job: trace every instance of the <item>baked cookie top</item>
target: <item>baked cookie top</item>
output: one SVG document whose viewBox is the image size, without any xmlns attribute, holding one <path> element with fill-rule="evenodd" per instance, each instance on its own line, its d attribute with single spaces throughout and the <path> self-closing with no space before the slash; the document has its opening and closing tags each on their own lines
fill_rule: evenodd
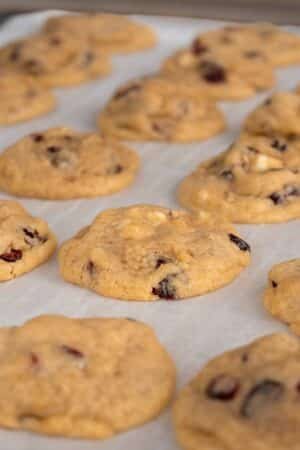
<svg viewBox="0 0 300 450">
<path fill-rule="evenodd" d="M 102 132 L 106 135 L 110 135 L 120 139 L 145 141 L 150 140 L 184 142 L 206 139 L 223 131 L 225 127 L 225 120 L 222 113 L 213 102 L 200 95 L 192 88 L 186 85 L 175 82 L 166 78 L 150 77 L 130 82 L 118 89 L 99 117 L 99 124 Z"/>
<path fill-rule="evenodd" d="M 245 25 L 231 25 L 206 32 L 198 35 L 194 42 L 195 49 L 203 53 L 215 48 L 224 52 L 233 51 L 237 52 L 242 51 L 246 58 L 253 59 L 264 53 L 272 65 L 276 66 L 282 66 L 299 63 L 300 61 L 299 51 L 300 47 L 300 39 L 299 35 L 288 32 L 283 29 L 267 23 L 259 23 L 254 25 L 249 24 Z"/>
<path fill-rule="evenodd" d="M 287 334 L 275 334 L 258 339 L 250 344 L 226 353 L 210 361 L 191 382 L 183 389 L 175 403 L 174 412 L 174 421 L 177 437 L 184 449 L 189 450 L 218 450 L 222 449 L 239 450 L 243 448 L 243 442 L 251 443 L 251 450 L 282 450 L 286 449 L 299 450 L 299 391 L 300 347 L 299 340 Z"/>
<path fill-rule="evenodd" d="M 72 85 L 108 74 L 111 70 L 109 58 L 106 53 L 96 49 L 91 49 L 87 42 L 79 39 L 74 35 L 69 35 L 61 30 L 56 32 L 32 35 L 28 38 L 10 43 L 0 49 L 0 68 L 11 71 L 17 71 L 18 73 L 28 75 L 40 81 L 45 85 L 50 87 Z"/>
<path fill-rule="evenodd" d="M 64 199 L 99 196 L 113 193 L 126 187 L 133 181 L 139 165 L 139 159 L 136 153 L 118 142 L 95 133 L 81 133 L 62 127 L 28 135 L 4 151 L 0 156 L 0 188 L 5 191 L 20 196 L 50 199 Z"/>
<path fill-rule="evenodd" d="M 27 76 L 24 76 L 16 73 L 0 72 L 0 95 L 1 99 L 0 108 L 0 125 L 8 125 L 23 121 L 25 121 L 44 114 L 54 109 L 56 102 L 54 95 L 49 90 L 42 86 L 38 82 Z"/>
<path fill-rule="evenodd" d="M 264 292 L 264 303 L 265 307 L 271 314 L 290 326 L 296 334 L 300 335 L 300 263 L 300 259 L 294 259 L 282 262 L 273 266 L 268 275 L 268 285 Z"/>
<path fill-rule="evenodd" d="M 63 244 L 59 252 L 60 272 L 65 280 L 88 288 L 102 295 L 125 300 L 142 300 L 146 301 L 183 299 L 215 290 L 229 283 L 250 263 L 250 246 L 239 237 L 231 226 L 207 214 L 192 214 L 182 211 L 177 211 L 153 205 L 135 205 L 129 207 L 106 210 L 98 215 L 90 226 L 83 229 L 73 238 Z"/>
<path fill-rule="evenodd" d="M 223 213 L 227 219 L 237 223 L 255 223 L 282 222 L 300 217 L 300 138 L 294 136 L 284 137 L 277 135 L 269 137 L 244 134 L 226 151 L 211 159 L 200 164 L 195 171 L 184 179 L 180 185 L 178 193 L 179 200 L 182 205 L 195 210 L 200 209 L 217 210 Z"/>
<path fill-rule="evenodd" d="M 28 430 L 46 434 L 93 439 L 106 438 L 141 424 L 157 416 L 168 403 L 173 393 L 175 385 L 175 369 L 173 363 L 149 326 L 133 320 L 100 318 L 78 319 L 71 319 L 61 316 L 41 316 L 31 320 L 19 327 L 0 328 L 1 376 L 1 403 L 0 425 L 8 428 Z"/>
<path fill-rule="evenodd" d="M 167 76 L 194 86 L 194 89 L 200 89 L 206 93 L 206 95 L 219 100 L 241 100 L 256 94 L 258 92 L 272 87 L 275 83 L 275 78 L 272 64 L 269 61 L 267 56 L 262 52 L 253 54 L 251 57 L 241 49 L 229 50 L 225 51 L 218 47 L 206 48 L 202 52 L 202 44 L 197 45 L 197 41 L 194 41 L 190 47 L 179 51 L 167 58 L 163 64 L 161 72 Z"/>
<path fill-rule="evenodd" d="M 47 260 L 53 253 L 56 247 L 56 238 L 45 221 L 39 218 L 31 217 L 19 203 L 7 200 L 0 200 L 0 281 L 4 281 L 12 279 L 22 274 L 30 271 Z"/>
<path fill-rule="evenodd" d="M 248 117 L 245 122 L 244 127 L 247 132 L 255 134 L 273 135 L 277 133 L 287 136 L 294 135 L 300 135 L 300 95 L 293 92 L 277 92 L 269 98 L 255 109 Z"/>
<path fill-rule="evenodd" d="M 82 39 L 88 39 L 89 44 L 102 50 L 106 50 L 110 52 L 123 53 L 146 49 L 152 47 L 156 44 L 156 36 L 152 29 L 144 24 L 133 21 L 125 16 L 121 16 L 109 14 L 95 13 L 86 13 L 82 14 L 69 14 L 57 16 L 48 19 L 43 27 L 43 31 L 50 32 L 63 31 L 71 35 L 74 35 Z"/>
</svg>

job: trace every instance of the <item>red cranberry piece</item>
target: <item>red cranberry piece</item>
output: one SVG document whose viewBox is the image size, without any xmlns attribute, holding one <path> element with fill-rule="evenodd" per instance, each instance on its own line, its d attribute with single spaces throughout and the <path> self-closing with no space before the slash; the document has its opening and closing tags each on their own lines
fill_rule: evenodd
<svg viewBox="0 0 300 450">
<path fill-rule="evenodd" d="M 169 276 L 160 281 L 156 287 L 152 288 L 152 294 L 156 295 L 157 296 L 161 299 L 168 300 L 172 300 L 176 299 L 176 289 L 172 283 L 171 280 L 170 276 Z"/>
<path fill-rule="evenodd" d="M 200 65 L 200 69 L 202 76 L 207 82 L 214 83 L 222 83 L 226 81 L 226 73 L 224 69 L 221 65 L 214 62 L 208 61 L 203 61 Z"/>
<path fill-rule="evenodd" d="M 120 174 L 123 170 L 123 166 L 121 164 L 117 164 L 113 169 L 113 174 Z"/>
<path fill-rule="evenodd" d="M 280 382 L 275 380 L 269 379 L 264 379 L 253 386 L 248 393 L 247 393 L 241 406 L 240 413 L 243 417 L 247 418 L 251 418 L 258 412 L 265 407 L 268 406 L 272 407 L 273 403 L 279 400 L 282 396 L 284 392 L 284 385 Z"/>
<path fill-rule="evenodd" d="M 38 368 L 40 364 L 40 359 L 36 353 L 32 352 L 31 352 L 29 356 L 30 360 L 30 365 L 34 368 Z"/>
<path fill-rule="evenodd" d="M 47 152 L 52 153 L 56 153 L 60 152 L 61 148 L 58 146 L 51 146 L 47 147 Z"/>
<path fill-rule="evenodd" d="M 4 260 L 6 262 L 14 263 L 22 258 L 23 254 L 22 250 L 12 248 L 9 252 L 4 253 L 0 255 L 0 259 Z"/>
<path fill-rule="evenodd" d="M 283 152 L 287 150 L 287 144 L 283 142 L 279 142 L 281 141 L 277 139 L 274 139 L 271 144 L 271 147 L 281 152 Z"/>
<path fill-rule="evenodd" d="M 234 244 L 238 246 L 238 248 L 242 251 L 246 251 L 250 252 L 251 250 L 251 249 L 248 243 L 243 240 L 239 237 L 231 233 L 227 236 L 229 236 L 230 241 L 234 243 Z"/>
<path fill-rule="evenodd" d="M 83 358 L 84 356 L 84 354 L 80 351 L 77 349 L 73 347 L 71 347 L 67 345 L 63 345 L 60 347 L 64 350 L 63 351 L 72 356 L 76 358 Z"/>
<path fill-rule="evenodd" d="M 273 288 L 277 288 L 278 284 L 278 283 L 273 280 L 271 280 L 271 283 Z"/>
<path fill-rule="evenodd" d="M 47 241 L 47 238 L 43 237 L 41 237 L 37 230 L 34 230 L 30 228 L 23 228 L 23 231 L 25 235 L 25 239 L 24 240 L 27 244 L 32 246 L 37 245 L 41 243 L 43 243 Z"/>
<path fill-rule="evenodd" d="M 206 389 L 206 395 L 213 400 L 228 401 L 232 400 L 236 395 L 239 391 L 240 385 L 239 381 L 234 377 L 226 374 L 222 374 L 213 379 L 208 385 Z"/>
<path fill-rule="evenodd" d="M 96 270 L 96 267 L 94 262 L 90 260 L 89 262 L 88 260 L 87 267 L 86 265 L 87 270 L 91 276 L 95 274 Z"/>
<path fill-rule="evenodd" d="M 170 262 L 171 261 L 167 258 L 163 257 L 159 257 L 156 261 L 155 269 L 157 269 L 161 266 Z"/>
<path fill-rule="evenodd" d="M 192 45 L 192 52 L 196 55 L 202 54 L 206 52 L 208 49 L 206 45 L 199 39 L 196 38 L 193 42 Z"/>
<path fill-rule="evenodd" d="M 38 134 L 34 134 L 33 133 L 32 138 L 34 141 L 35 142 L 40 142 L 44 140 L 44 136 L 42 134 L 36 133 Z"/>
</svg>

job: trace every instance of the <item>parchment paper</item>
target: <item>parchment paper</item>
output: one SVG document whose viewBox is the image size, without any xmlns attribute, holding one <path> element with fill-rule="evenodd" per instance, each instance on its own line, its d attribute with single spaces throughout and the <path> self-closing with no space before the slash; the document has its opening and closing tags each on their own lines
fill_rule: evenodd
<svg viewBox="0 0 300 450">
<path fill-rule="evenodd" d="M 275 263 L 285 259 L 300 256 L 299 221 L 279 225 L 239 226 L 239 230 L 252 247 L 252 264 L 229 286 L 204 296 L 184 301 L 145 303 L 127 302 L 102 298 L 91 292 L 63 282 L 59 276 L 56 258 L 30 273 L 11 282 L 2 283 L 0 287 L 0 324 L 5 326 L 19 324 L 34 316 L 46 313 L 59 313 L 74 317 L 99 316 L 127 316 L 142 320 L 154 327 L 162 343 L 166 346 L 176 363 L 178 372 L 178 388 L 185 384 L 209 358 L 224 351 L 243 344 L 259 336 L 285 328 L 263 311 L 261 295 L 269 268 Z M 227 103 L 222 105 L 228 119 L 228 132 L 202 143 L 180 145 L 174 144 L 133 144 L 142 157 L 142 169 L 135 184 L 130 188 L 116 195 L 90 200 L 68 201 L 43 201 L 22 199 L 23 205 L 34 215 L 41 216 L 49 222 L 61 242 L 70 237 L 80 228 L 89 223 L 98 212 L 109 207 L 117 207 L 142 202 L 177 207 L 175 189 L 179 181 L 201 161 L 225 149 L 238 133 L 239 128 L 246 114 L 268 95 L 264 94 L 245 102 Z M 1 150 L 27 133 L 55 126 L 67 125 L 82 130 L 96 130 L 96 116 L 116 87 L 127 80 L 157 70 L 162 59 L 179 47 L 187 44 L 197 32 L 224 25 L 224 23 L 204 20 L 139 17 L 137 19 L 153 26 L 160 38 L 159 46 L 152 50 L 114 58 L 114 71 L 110 77 L 73 88 L 57 90 L 59 109 L 45 117 L 12 127 L 1 128 L 0 145 Z M 51 438 L 23 432 L 0 431 L 0 450 L 7 450 L 133 450 L 178 450 L 171 424 L 170 411 L 166 411 L 155 421 L 106 441 L 86 441 Z M 0 29 L 0 44 L 34 31 L 51 12 L 20 16 L 12 19 Z M 293 88 L 300 79 L 300 66 L 277 71 L 278 89 Z"/>
</svg>

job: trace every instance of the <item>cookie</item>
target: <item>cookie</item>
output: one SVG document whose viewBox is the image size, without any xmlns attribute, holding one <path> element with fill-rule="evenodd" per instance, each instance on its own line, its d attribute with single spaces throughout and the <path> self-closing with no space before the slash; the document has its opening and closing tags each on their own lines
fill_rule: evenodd
<svg viewBox="0 0 300 450">
<path fill-rule="evenodd" d="M 299 394 L 300 346 L 299 340 L 287 334 L 280 333 L 263 337 L 254 341 L 250 344 L 225 353 L 210 361 L 190 383 L 180 392 L 175 404 L 173 414 L 175 430 L 179 442 L 185 450 L 240 450 L 250 445 L 251 450 L 299 450 Z"/>
<path fill-rule="evenodd" d="M 244 134 L 226 151 L 213 158 L 201 163 L 196 170 L 181 182 L 178 192 L 178 199 L 183 206 L 193 210 L 198 210 L 218 211 L 231 222 L 240 223 L 262 223 L 283 222 L 300 217 L 300 138 L 293 136 L 289 138 L 276 135 L 272 137 L 255 136 Z"/>
<path fill-rule="evenodd" d="M 55 108 L 56 102 L 54 95 L 51 92 L 29 77 L 10 73 L 4 73 L 0 72 L 0 94 L 1 98 L 0 109 L 0 125 L 8 125 L 29 120 L 47 113 Z"/>
<path fill-rule="evenodd" d="M 154 77 L 130 82 L 118 89 L 99 117 L 99 125 L 102 132 L 107 135 L 126 140 L 187 142 L 207 139 L 223 131 L 225 127 L 225 118 L 213 102 L 197 94 L 194 89 L 167 79 Z"/>
<path fill-rule="evenodd" d="M 69 86 L 107 75 L 111 72 L 110 60 L 106 53 L 97 49 L 91 49 L 87 42 L 77 39 L 75 34 L 72 36 L 62 31 L 57 32 L 33 35 L 26 39 L 13 42 L 3 47 L 0 51 L 0 69 L 2 69 L 30 76 L 47 86 L 53 87 L 58 86 Z"/>
<path fill-rule="evenodd" d="M 283 66 L 300 63 L 299 51 L 300 47 L 300 39 L 299 35 L 293 34 L 271 24 L 258 23 L 254 25 L 232 25 L 203 33 L 197 36 L 194 42 L 195 49 L 202 53 L 207 52 L 212 49 L 217 49 L 223 52 L 242 51 L 246 58 L 252 59 L 263 53 L 265 54 L 272 65 L 277 66 Z"/>
<path fill-rule="evenodd" d="M 93 197 L 110 194 L 126 187 L 133 181 L 139 166 L 139 159 L 136 153 L 114 140 L 103 137 L 96 133 L 80 133 L 67 128 L 54 128 L 46 131 L 32 134 L 25 137 L 4 151 L 0 156 L 0 188 L 4 191 L 18 196 L 49 199 L 68 199 L 86 197 Z"/>
<path fill-rule="evenodd" d="M 41 316 L 26 322 L 23 326 L 0 328 L 1 368 L 1 400 L 0 426 L 11 429 L 28 430 L 44 434 L 93 439 L 103 439 L 140 425 L 156 417 L 168 404 L 174 391 L 175 379 L 174 365 L 166 351 L 158 341 L 152 329 L 143 323 L 128 319 L 102 318 L 72 319 L 61 316 Z"/>
<path fill-rule="evenodd" d="M 56 246 L 56 238 L 44 220 L 30 216 L 20 204 L 14 201 L 0 200 L 0 281 L 4 281 L 12 279 L 32 270 L 48 260 L 55 250 Z"/>
<path fill-rule="evenodd" d="M 291 327 L 293 331 L 300 335 L 300 264 L 300 259 L 294 259 L 274 265 L 270 271 L 268 277 L 268 285 L 264 293 L 264 303 L 265 307 L 271 314 Z"/>
<path fill-rule="evenodd" d="M 72 36 L 74 35 L 79 38 L 83 39 L 87 38 L 90 45 L 99 49 L 114 53 L 128 53 L 153 47 L 156 43 L 156 37 L 151 28 L 143 24 L 138 23 L 124 16 L 96 13 L 75 14 L 70 14 L 55 16 L 48 19 L 43 29 L 44 31 L 49 32 L 63 31 Z"/>
<path fill-rule="evenodd" d="M 237 51 L 223 51 L 217 48 L 212 49 L 203 52 L 196 46 L 194 41 L 188 49 L 181 50 L 170 56 L 163 64 L 161 71 L 162 74 L 171 78 L 178 82 L 186 82 L 189 86 L 193 86 L 195 90 L 201 90 L 205 95 L 217 100 L 241 100 L 256 94 L 258 92 L 271 88 L 275 83 L 275 78 L 272 64 L 269 61 L 265 54 L 260 53 L 250 58 L 241 50 Z"/>
<path fill-rule="evenodd" d="M 277 92 L 256 108 L 248 117 L 245 122 L 244 127 L 247 132 L 255 134 L 273 135 L 277 133 L 285 136 L 298 135 L 300 134 L 300 95 L 292 92 Z"/>
<path fill-rule="evenodd" d="M 250 263 L 250 246 L 239 237 L 230 225 L 221 223 L 219 218 L 214 221 L 209 215 L 193 214 L 150 205 L 136 205 L 125 208 L 109 209 L 99 214 L 90 226 L 83 229 L 73 238 L 63 244 L 59 252 L 60 273 L 66 281 L 88 288 L 104 296 L 127 300 L 151 301 L 183 299 L 215 290 L 229 283 Z"/>
</svg>

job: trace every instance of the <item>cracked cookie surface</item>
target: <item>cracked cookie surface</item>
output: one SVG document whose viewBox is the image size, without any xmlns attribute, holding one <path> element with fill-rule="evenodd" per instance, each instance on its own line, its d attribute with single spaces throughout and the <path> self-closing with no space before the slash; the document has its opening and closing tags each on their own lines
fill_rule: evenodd
<svg viewBox="0 0 300 450">
<path fill-rule="evenodd" d="M 198 209 L 217 210 L 221 213 L 230 221 L 237 223 L 262 223 L 283 222 L 300 217 L 300 138 L 295 136 L 285 137 L 276 134 L 271 137 L 255 136 L 244 134 L 226 151 L 211 159 L 201 163 L 195 171 L 181 182 L 178 192 L 178 197 L 181 204 L 191 209 Z"/>
<path fill-rule="evenodd" d="M 223 115 L 214 103 L 197 94 L 194 89 L 171 80 L 159 78 L 147 78 L 130 82 L 118 89 L 99 117 L 99 124 L 103 133 L 121 139 L 146 141 L 144 140 L 184 142 L 203 140 L 222 132 L 225 128 L 225 120 Z"/>
<path fill-rule="evenodd" d="M 54 95 L 35 80 L 27 76 L 23 76 L 16 73 L 4 73 L 0 73 L 0 94 L 1 98 L 0 111 L 0 125 L 8 125 L 29 120 L 47 113 L 54 109 L 56 102 Z"/>
<path fill-rule="evenodd" d="M 271 269 L 268 275 L 268 285 L 264 292 L 264 306 L 271 314 L 280 320 L 289 325 L 296 334 L 300 335 L 300 259 L 293 259 L 274 265 Z"/>
<path fill-rule="evenodd" d="M 7 200 L 0 200 L 0 281 L 4 281 L 12 279 L 32 270 L 48 260 L 55 250 L 56 246 L 56 238 L 44 220 L 30 216 L 20 204 L 16 202 Z"/>
<path fill-rule="evenodd" d="M 146 25 L 134 21 L 124 16 L 108 14 L 100 14 L 92 13 L 90 14 L 66 15 L 56 16 L 48 19 L 43 29 L 44 31 L 49 32 L 63 31 L 78 38 L 88 39 L 89 44 L 94 47 L 114 53 L 128 53 L 153 47 L 156 43 L 156 38 L 154 32 Z"/>
<path fill-rule="evenodd" d="M 258 92 L 271 88 L 275 83 L 275 79 L 273 67 L 264 53 L 257 53 L 250 57 L 242 50 L 226 51 L 218 48 L 206 49 L 205 44 L 203 52 L 201 42 L 198 46 L 196 41 L 194 41 L 189 48 L 179 51 L 165 60 L 162 67 L 161 73 L 181 83 L 185 83 L 194 88 L 195 92 L 199 91 L 204 95 L 217 100 L 241 100 L 256 94 Z"/>
<path fill-rule="evenodd" d="M 151 205 L 135 205 L 129 207 L 107 210 L 99 214 L 90 226 L 83 229 L 74 237 L 63 244 L 59 252 L 60 272 L 65 280 L 97 292 L 99 294 L 124 300 L 133 300 L 148 301 L 181 299 L 203 294 L 217 289 L 229 283 L 250 263 L 250 246 L 239 237 L 231 226 L 211 217 L 207 214 L 192 214 Z"/>
<path fill-rule="evenodd" d="M 56 199 L 66 199 L 107 195 L 125 188 L 132 182 L 139 167 L 139 159 L 136 153 L 114 140 L 103 137 L 96 133 L 80 133 L 67 128 L 55 128 L 42 132 L 28 135 L 4 151 L 0 156 L 0 189 L 15 195 L 35 198 Z"/>
<path fill-rule="evenodd" d="M 44 434 L 93 439 L 103 439 L 140 425 L 156 417 L 169 403 L 175 387 L 175 368 L 169 356 L 158 340 L 150 327 L 134 320 L 101 318 L 73 319 L 61 316 L 41 316 L 26 322 L 23 326 L 4 328 L 0 329 L 1 376 L 0 425 L 6 428 L 28 430 Z"/>
<path fill-rule="evenodd" d="M 225 353 L 210 361 L 190 383 L 184 388 L 175 402 L 174 413 L 174 424 L 178 440 L 185 450 L 243 450 L 245 442 L 251 442 L 251 450 L 283 450 L 287 448 L 291 450 L 299 450 L 299 395 L 300 347 L 299 340 L 287 334 L 270 335 L 256 340 L 250 344 Z"/>
<path fill-rule="evenodd" d="M 8 44 L 0 49 L 0 68 L 10 71 L 29 76 L 45 85 L 50 87 L 74 85 L 109 74 L 111 70 L 108 54 L 98 49 L 91 49 L 87 42 L 77 39 L 76 35 L 71 36 L 62 31 L 58 32 L 38 34 Z"/>
</svg>

